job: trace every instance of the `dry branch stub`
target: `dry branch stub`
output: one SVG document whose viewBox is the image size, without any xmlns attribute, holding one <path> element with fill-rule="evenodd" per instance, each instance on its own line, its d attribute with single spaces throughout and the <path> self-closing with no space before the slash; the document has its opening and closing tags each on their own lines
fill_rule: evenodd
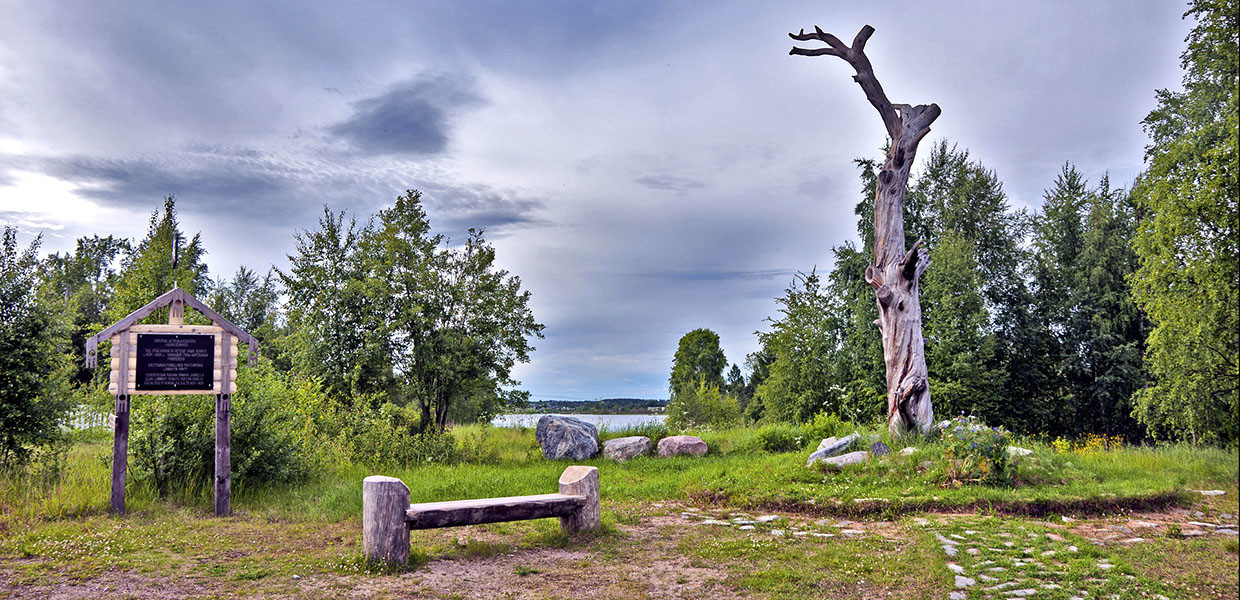
<svg viewBox="0 0 1240 600">
<path fill-rule="evenodd" d="M 906 250 L 903 213 L 904 196 L 918 144 L 941 113 L 937 104 L 920 105 L 896 104 L 890 102 L 874 74 L 872 65 L 864 52 L 865 44 L 875 30 L 867 24 L 856 35 L 851 46 L 817 27 L 810 33 L 788 34 L 796 41 L 822 41 L 827 47 L 810 49 L 794 47 L 789 54 L 807 56 L 836 56 L 848 62 L 856 72 L 854 78 L 881 117 L 890 140 L 888 153 L 876 183 L 873 262 L 865 271 L 865 280 L 874 290 L 879 312 L 878 324 L 882 335 L 886 373 L 888 426 L 893 435 L 902 435 L 912 430 L 928 433 L 934 425 L 922 333 L 918 283 L 929 263 L 928 251 L 918 243 Z"/>
</svg>

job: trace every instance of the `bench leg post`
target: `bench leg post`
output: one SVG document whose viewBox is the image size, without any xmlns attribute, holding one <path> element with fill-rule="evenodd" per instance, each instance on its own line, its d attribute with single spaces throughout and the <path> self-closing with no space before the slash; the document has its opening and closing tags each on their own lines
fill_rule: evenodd
<svg viewBox="0 0 1240 600">
<path fill-rule="evenodd" d="M 598 468 L 594 467 L 580 466 L 569 466 L 559 478 L 559 494 L 585 496 L 587 503 L 570 516 L 560 518 L 562 529 L 568 533 L 575 533 L 579 531 L 598 531 L 601 527 Z"/>
<path fill-rule="evenodd" d="M 407 562 L 410 548 L 410 538 L 406 515 L 409 505 L 410 491 L 400 479 L 383 476 L 369 476 L 364 479 L 362 492 L 363 510 L 363 549 L 367 559 L 394 565 L 402 565 Z"/>
</svg>

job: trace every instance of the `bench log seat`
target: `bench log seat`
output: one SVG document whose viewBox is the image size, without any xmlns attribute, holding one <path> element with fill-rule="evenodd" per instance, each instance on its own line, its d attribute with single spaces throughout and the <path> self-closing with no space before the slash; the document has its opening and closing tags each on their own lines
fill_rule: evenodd
<svg viewBox="0 0 1240 600">
<path fill-rule="evenodd" d="M 564 530 L 570 533 L 585 530 L 598 530 L 601 526 L 599 499 L 598 469 L 594 467 L 569 466 L 559 478 L 559 493 L 410 504 L 408 487 L 399 479 L 382 476 L 370 476 L 363 480 L 363 543 L 365 556 L 371 560 L 400 564 L 407 562 L 409 550 L 409 531 L 413 529 L 427 529 L 532 519 L 558 517 Z"/>
<path fill-rule="evenodd" d="M 409 529 L 428 529 L 542 518 L 570 516 L 587 503 L 588 497 L 555 493 L 551 494 L 411 504 L 405 513 Z"/>
</svg>

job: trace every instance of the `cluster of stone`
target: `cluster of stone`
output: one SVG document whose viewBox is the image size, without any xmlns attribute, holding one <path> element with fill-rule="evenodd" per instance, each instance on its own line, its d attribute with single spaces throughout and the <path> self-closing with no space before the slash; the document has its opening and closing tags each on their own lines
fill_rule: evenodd
<svg viewBox="0 0 1240 600">
<path fill-rule="evenodd" d="M 541 448 L 545 458 L 553 460 L 566 459 L 578 460 L 592 457 L 598 454 L 600 447 L 596 428 L 590 423 L 571 417 L 549 415 L 541 417 L 536 425 L 535 438 Z M 630 436 L 608 440 L 602 444 L 602 453 L 605 458 L 623 462 L 636 457 L 650 454 L 653 448 L 659 457 L 668 457 L 681 455 L 698 456 L 706 454 L 708 448 L 706 443 L 697 436 L 679 435 L 660 439 L 656 448 L 646 436 Z"/>
</svg>

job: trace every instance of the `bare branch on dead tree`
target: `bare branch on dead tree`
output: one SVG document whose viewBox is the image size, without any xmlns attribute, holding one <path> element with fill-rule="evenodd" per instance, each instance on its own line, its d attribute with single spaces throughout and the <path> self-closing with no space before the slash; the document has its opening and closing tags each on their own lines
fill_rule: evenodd
<svg viewBox="0 0 1240 600">
<path fill-rule="evenodd" d="M 854 78 L 881 117 L 891 142 L 886 160 L 877 177 L 874 228 L 874 262 L 865 269 L 865 280 L 874 289 L 879 311 L 878 324 L 882 333 L 888 393 L 888 424 L 893 434 L 902 434 L 912 428 L 928 432 L 933 422 L 921 329 L 921 310 L 918 295 L 918 281 L 929 265 L 929 255 L 920 240 L 906 251 L 903 221 L 903 201 L 911 167 L 919 143 L 942 111 L 936 104 L 921 105 L 895 104 L 890 102 L 874 74 L 872 65 L 864 52 L 865 44 L 875 30 L 867 24 L 858 32 L 850 46 L 816 26 L 813 33 L 788 34 L 796 41 L 821 41 L 827 47 L 817 48 L 793 47 L 789 54 L 807 56 L 836 56 L 848 62 L 856 72 Z"/>
</svg>

